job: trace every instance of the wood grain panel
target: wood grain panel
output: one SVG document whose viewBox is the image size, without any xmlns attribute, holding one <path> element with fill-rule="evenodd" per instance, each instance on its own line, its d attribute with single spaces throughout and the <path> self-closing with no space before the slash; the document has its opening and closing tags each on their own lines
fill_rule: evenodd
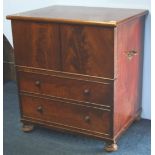
<svg viewBox="0 0 155 155">
<path fill-rule="evenodd" d="M 51 24 L 47 23 L 23 21 L 19 21 L 13 20 L 12 23 L 13 38 L 14 42 L 15 54 L 16 64 L 18 65 L 36 67 L 40 68 L 55 69 L 59 70 L 60 68 L 60 54 L 59 43 L 60 45 L 59 38 L 59 28 L 57 24 Z"/>
<path fill-rule="evenodd" d="M 22 95 L 21 97 L 21 101 L 23 113 L 23 116 L 28 117 L 35 119 L 41 120 L 58 123 L 78 128 L 82 128 L 88 130 L 96 132 L 100 132 L 101 134 L 110 135 L 111 133 L 111 128 L 110 121 L 111 117 L 109 112 L 102 110 L 96 109 L 90 108 L 92 107 L 87 108 L 77 105 L 72 104 L 68 104 L 64 102 L 58 102 L 46 99 Z"/>
<path fill-rule="evenodd" d="M 65 25 L 61 25 L 61 30 L 62 52 L 62 63 L 63 71 L 89 75 L 105 77 L 112 78 L 114 77 L 114 32 L 112 28 L 100 27 L 73 25 L 67 25 L 63 24 Z"/>
<path fill-rule="evenodd" d="M 139 18 L 137 19 L 121 25 L 116 29 L 117 39 L 118 44 L 117 45 L 117 62 L 116 66 L 118 74 L 117 80 L 115 81 L 114 86 L 114 118 L 114 124 L 115 130 L 114 128 L 115 133 L 119 134 L 120 131 L 123 131 L 123 128 L 128 125 L 131 120 L 134 120 L 141 108 L 141 86 L 142 66 L 143 44 L 143 36 L 144 20 L 144 16 L 143 18 Z M 128 52 L 133 50 L 137 52 L 131 59 L 128 59 Z"/>
</svg>

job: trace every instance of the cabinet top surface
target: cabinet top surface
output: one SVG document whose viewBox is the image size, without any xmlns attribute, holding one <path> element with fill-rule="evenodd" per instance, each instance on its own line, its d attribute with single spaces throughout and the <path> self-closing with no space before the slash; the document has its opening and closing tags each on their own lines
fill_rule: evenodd
<svg viewBox="0 0 155 155">
<path fill-rule="evenodd" d="M 147 10 L 133 9 L 112 8 L 94 7 L 73 6 L 72 6 L 52 6 L 48 7 L 35 10 L 29 11 L 7 16 L 7 19 L 22 20 L 42 21 L 51 22 L 71 23 L 90 24 L 96 24 L 116 26 L 118 24 L 124 21 L 134 18 L 134 17 L 146 15 L 148 12 Z"/>
</svg>

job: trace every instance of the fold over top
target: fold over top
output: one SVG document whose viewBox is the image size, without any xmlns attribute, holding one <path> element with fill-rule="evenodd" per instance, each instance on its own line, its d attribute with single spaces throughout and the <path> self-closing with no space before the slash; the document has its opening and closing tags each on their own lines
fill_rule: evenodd
<svg viewBox="0 0 155 155">
<path fill-rule="evenodd" d="M 105 25 L 112 26 L 116 26 L 121 23 L 127 20 L 134 18 L 138 16 L 142 16 L 147 14 L 148 12 L 147 10 L 133 9 L 112 8 L 96 7 L 92 7 L 74 6 L 52 6 L 44 8 L 43 8 L 25 12 L 20 13 L 12 15 L 8 15 L 6 19 L 23 20 L 41 21 L 50 22 L 67 23 L 86 24 Z"/>
</svg>

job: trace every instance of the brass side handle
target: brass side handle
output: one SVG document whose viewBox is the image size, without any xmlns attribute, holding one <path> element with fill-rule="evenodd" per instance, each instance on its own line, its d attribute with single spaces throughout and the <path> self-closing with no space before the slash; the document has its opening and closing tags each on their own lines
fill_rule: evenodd
<svg viewBox="0 0 155 155">
<path fill-rule="evenodd" d="M 133 57 L 134 56 L 138 54 L 139 53 L 135 50 L 131 50 L 127 52 L 127 56 L 130 61 Z"/>
<path fill-rule="evenodd" d="M 85 116 L 84 121 L 85 119 L 85 122 L 89 123 L 91 120 L 90 116 Z"/>
<path fill-rule="evenodd" d="M 42 106 L 38 106 L 37 109 L 38 112 L 41 113 L 43 112 L 43 107 Z"/>
</svg>

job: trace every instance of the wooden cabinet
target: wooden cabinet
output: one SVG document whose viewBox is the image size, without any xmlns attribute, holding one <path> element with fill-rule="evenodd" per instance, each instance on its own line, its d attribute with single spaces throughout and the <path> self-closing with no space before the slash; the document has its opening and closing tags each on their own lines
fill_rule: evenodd
<svg viewBox="0 0 155 155">
<path fill-rule="evenodd" d="M 141 90 L 142 70 L 143 48 L 143 40 L 145 16 L 148 12 L 146 10 L 101 8 L 66 6 L 53 6 L 45 8 L 13 15 L 6 16 L 12 21 L 12 27 L 13 37 L 16 68 L 20 101 L 21 119 L 23 123 L 23 131 L 28 131 L 32 130 L 34 125 L 38 125 L 62 131 L 67 131 L 91 136 L 105 140 L 109 144 L 104 148 L 108 151 L 117 151 L 117 146 L 116 142 L 120 136 L 129 126 L 133 121 L 140 117 L 141 109 Z"/>
</svg>

